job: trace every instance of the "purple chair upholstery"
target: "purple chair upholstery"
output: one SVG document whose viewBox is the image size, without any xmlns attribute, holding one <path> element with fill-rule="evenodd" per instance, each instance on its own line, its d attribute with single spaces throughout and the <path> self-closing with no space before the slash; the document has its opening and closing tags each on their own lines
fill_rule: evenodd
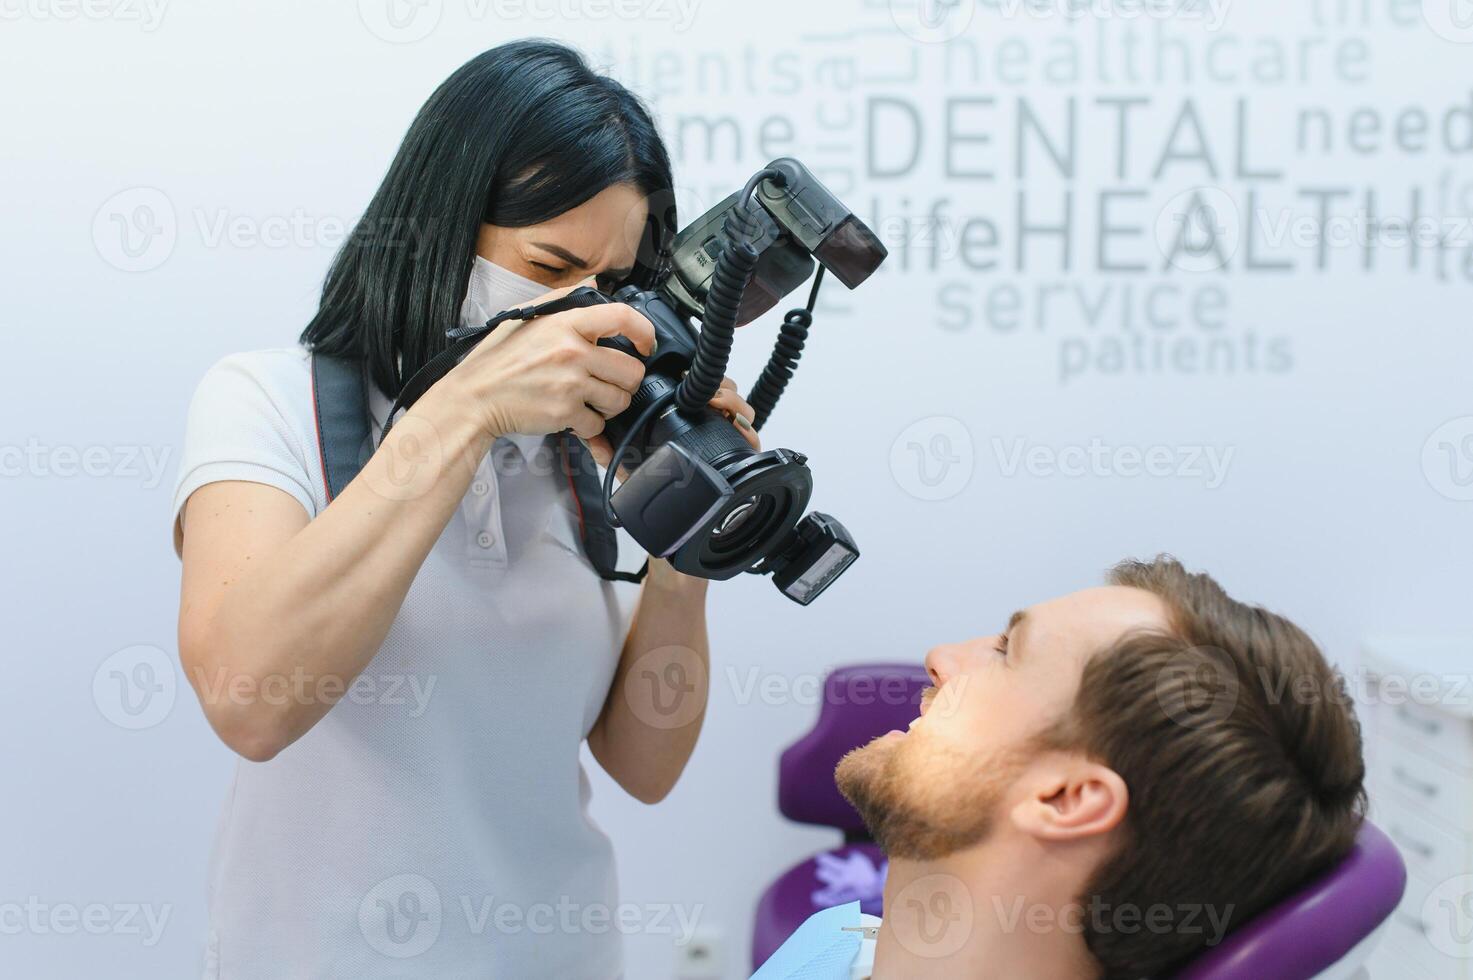
<svg viewBox="0 0 1473 980">
<path fill-rule="evenodd" d="M 826 679 L 818 721 L 813 729 L 783 752 L 779 766 L 778 803 L 780 811 L 793 821 L 837 828 L 845 833 L 846 844 L 804 861 L 784 872 L 762 895 L 757 906 L 752 949 L 753 969 L 759 966 L 815 911 L 858 899 L 864 911 L 878 915 L 885 862 L 878 848 L 869 841 L 859 816 L 837 790 L 832 773 L 843 754 L 893 729 L 904 730 L 919 713 L 920 694 L 931 683 L 925 669 L 917 664 L 867 664 L 836 669 Z"/>
<path fill-rule="evenodd" d="M 1406 867 L 1393 842 L 1380 830 L 1366 821 L 1350 854 L 1337 866 L 1239 928 L 1233 929 L 1221 944 L 1200 957 L 1178 974 L 1177 980 L 1310 980 L 1338 963 L 1387 919 L 1405 892 Z"/>
</svg>

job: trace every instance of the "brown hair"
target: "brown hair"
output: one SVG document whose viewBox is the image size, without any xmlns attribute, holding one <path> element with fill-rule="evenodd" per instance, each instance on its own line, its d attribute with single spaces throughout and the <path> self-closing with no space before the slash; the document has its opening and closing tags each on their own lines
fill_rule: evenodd
<svg viewBox="0 0 1473 980">
<path fill-rule="evenodd" d="M 1147 590 L 1162 599 L 1170 612 L 1167 631 L 1131 633 L 1087 662 L 1072 712 L 1044 737 L 1051 747 L 1081 750 L 1119 773 L 1129 787 L 1121 848 L 1096 870 L 1083 899 L 1104 914 L 1084 915 L 1084 939 L 1108 978 L 1138 978 L 1167 972 L 1212 942 L 1213 930 L 1204 926 L 1206 909 L 1234 928 L 1348 853 L 1365 811 L 1361 735 L 1342 678 L 1303 631 L 1283 617 L 1232 599 L 1209 575 L 1191 573 L 1164 555 L 1151 562 L 1126 561 L 1112 569 L 1110 583 Z M 1158 929 L 1139 928 L 1147 910 L 1164 905 L 1172 909 L 1170 924 Z M 1133 909 L 1131 920 L 1109 914 Z"/>
</svg>

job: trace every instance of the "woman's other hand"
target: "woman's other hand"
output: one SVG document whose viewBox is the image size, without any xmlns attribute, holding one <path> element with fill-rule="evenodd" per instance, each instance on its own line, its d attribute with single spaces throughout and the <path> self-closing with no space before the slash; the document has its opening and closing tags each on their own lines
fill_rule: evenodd
<svg viewBox="0 0 1473 980">
<path fill-rule="evenodd" d="M 756 413 L 737 390 L 735 382 L 727 376 L 722 381 L 717 393 L 709 402 L 710 406 L 727 417 L 756 452 L 761 450 L 759 435 L 751 423 Z M 613 449 L 606 437 L 599 435 L 586 441 L 599 465 L 606 468 L 612 459 Z M 629 472 L 622 464 L 617 475 L 621 481 L 628 478 Z"/>
</svg>

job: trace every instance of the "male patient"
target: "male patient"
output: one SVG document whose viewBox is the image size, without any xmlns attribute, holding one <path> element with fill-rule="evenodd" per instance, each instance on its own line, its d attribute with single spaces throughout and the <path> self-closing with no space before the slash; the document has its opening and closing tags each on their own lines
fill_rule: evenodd
<svg viewBox="0 0 1473 980">
<path fill-rule="evenodd" d="M 1117 565 L 1109 583 L 1015 612 L 1003 633 L 935 648 L 925 658 L 932 683 L 908 732 L 891 732 L 844 756 L 835 775 L 890 861 L 871 974 L 874 980 L 1139 978 L 1162 976 L 1348 853 L 1364 815 L 1362 740 L 1342 683 L 1310 638 L 1287 619 L 1230 598 L 1213 579 L 1165 559 Z"/>
</svg>

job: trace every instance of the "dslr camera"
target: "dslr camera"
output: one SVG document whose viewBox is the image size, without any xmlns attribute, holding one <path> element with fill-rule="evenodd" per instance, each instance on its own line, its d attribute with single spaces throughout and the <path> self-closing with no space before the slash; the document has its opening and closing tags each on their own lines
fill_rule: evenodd
<svg viewBox="0 0 1473 980">
<path fill-rule="evenodd" d="M 769 575 L 783 594 L 805 606 L 823 592 L 859 555 L 853 538 L 839 521 L 824 513 L 804 514 L 814 489 L 805 454 L 784 448 L 755 452 L 724 415 L 708 406 L 724 376 L 736 328 L 765 313 L 813 276 L 807 305 L 787 313 L 770 358 L 747 397 L 760 430 L 796 369 L 811 322 L 818 289 L 827 271 L 851 290 L 871 276 L 888 254 L 878 237 L 796 159 L 781 157 L 759 171 L 743 187 L 676 234 L 655 289 L 627 285 L 610 293 L 585 286 L 546 303 L 501 312 L 485 324 L 448 330 L 452 344 L 405 385 L 394 408 L 407 407 L 498 324 L 597 304 L 625 303 L 640 311 L 654 325 L 656 352 L 646 359 L 623 336 L 599 340 L 643 361 L 646 373 L 628 408 L 606 422 L 605 434 L 616 449 L 598 499 L 607 525 L 624 528 L 643 549 L 689 575 L 720 581 L 744 572 Z M 612 484 L 625 457 L 637 463 L 616 491 Z M 599 569 L 607 577 L 638 580 L 638 576 Z"/>
</svg>

